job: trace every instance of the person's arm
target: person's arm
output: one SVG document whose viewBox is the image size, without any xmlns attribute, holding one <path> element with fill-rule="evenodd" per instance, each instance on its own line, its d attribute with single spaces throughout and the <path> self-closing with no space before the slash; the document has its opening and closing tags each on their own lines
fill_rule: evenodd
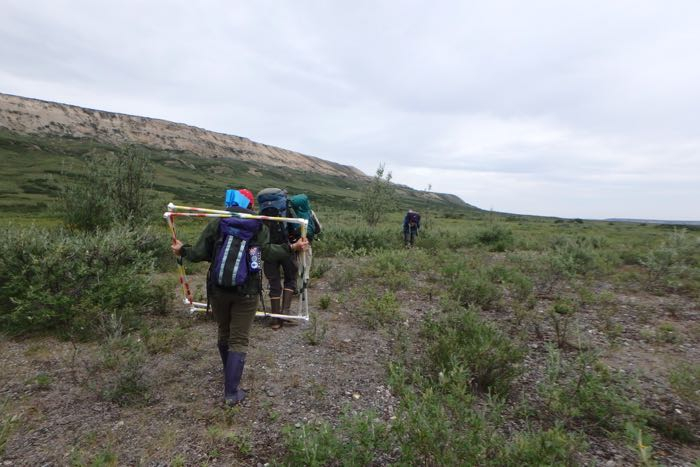
<svg viewBox="0 0 700 467">
<path fill-rule="evenodd" d="M 207 261 L 211 261 L 215 242 L 217 234 L 219 220 L 214 220 L 209 223 L 202 232 L 197 242 L 194 246 L 187 244 L 183 244 L 179 240 L 171 246 L 176 256 L 181 256 L 192 262 Z"/>
<path fill-rule="evenodd" d="M 302 238 L 291 244 L 287 243 L 281 244 L 270 243 L 269 227 L 264 224 L 256 237 L 255 243 L 261 245 L 261 252 L 263 261 L 280 261 L 290 257 L 293 252 L 304 250 L 308 248 L 309 243 L 306 238 Z"/>
</svg>

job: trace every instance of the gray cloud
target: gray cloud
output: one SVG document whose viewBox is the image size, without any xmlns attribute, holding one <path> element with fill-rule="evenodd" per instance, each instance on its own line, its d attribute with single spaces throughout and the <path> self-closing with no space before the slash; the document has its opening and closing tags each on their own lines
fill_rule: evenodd
<svg viewBox="0 0 700 467">
<path fill-rule="evenodd" d="M 577 217 L 617 216 L 700 219 L 700 145 L 698 108 L 700 103 L 700 4 L 692 1 L 494 2 L 363 1 L 348 3 L 305 1 L 108 2 L 7 0 L 0 21 L 0 91 L 102 109 L 168 119 L 246 137 L 359 167 L 369 174 L 383 161 L 399 183 L 458 194 L 471 204 L 504 211 Z"/>
</svg>

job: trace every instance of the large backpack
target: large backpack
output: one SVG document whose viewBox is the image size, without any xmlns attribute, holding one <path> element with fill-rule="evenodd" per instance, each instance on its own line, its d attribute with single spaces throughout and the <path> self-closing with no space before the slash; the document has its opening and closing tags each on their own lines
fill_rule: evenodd
<svg viewBox="0 0 700 467">
<path fill-rule="evenodd" d="M 227 289 L 234 289 L 246 285 L 250 278 L 261 270 L 261 254 L 260 245 L 255 245 L 251 242 L 262 227 L 261 221 L 256 219 L 242 219 L 237 217 L 221 218 L 218 228 L 218 236 L 214 246 L 214 256 L 210 271 L 210 282 L 219 287 Z"/>
<path fill-rule="evenodd" d="M 408 222 L 409 226 L 418 226 L 420 222 L 420 215 L 416 212 L 412 212 L 407 214 L 408 218 Z"/>
<path fill-rule="evenodd" d="M 321 225 L 315 213 L 311 208 L 307 194 L 299 194 L 291 197 L 290 200 L 290 204 L 297 216 L 298 217 L 306 219 L 308 221 L 307 232 L 307 238 L 311 241 L 321 233 Z M 297 231 L 300 230 L 298 225 L 297 226 Z"/>
<path fill-rule="evenodd" d="M 260 191 L 257 196 L 259 214 L 274 217 L 297 217 L 290 210 L 286 191 L 278 188 L 267 188 Z M 288 226 L 286 222 L 272 221 L 265 221 L 265 224 L 269 226 L 271 243 L 278 244 L 288 243 L 289 231 L 294 227 Z"/>
</svg>

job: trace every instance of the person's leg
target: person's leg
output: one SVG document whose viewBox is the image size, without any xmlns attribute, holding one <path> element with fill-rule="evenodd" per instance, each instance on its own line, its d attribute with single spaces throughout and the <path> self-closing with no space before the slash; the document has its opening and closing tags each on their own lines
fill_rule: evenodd
<svg viewBox="0 0 700 467">
<path fill-rule="evenodd" d="M 257 297 L 251 296 L 234 296 L 230 310 L 229 349 L 227 359 L 225 385 L 225 402 L 229 405 L 235 405 L 242 401 L 246 396 L 246 392 L 239 387 L 244 369 L 249 342 L 249 336 L 257 306 Z"/>
<path fill-rule="evenodd" d="M 231 302 L 230 297 L 216 290 L 212 290 L 209 300 L 211 304 L 214 317 L 217 323 L 218 330 L 217 341 L 217 346 L 221 357 L 222 363 L 225 369 L 229 347 L 230 327 L 230 315 L 229 311 Z"/>
<path fill-rule="evenodd" d="M 291 256 L 291 257 L 282 262 L 282 266 L 284 274 L 284 285 L 282 299 L 282 307 L 281 314 L 290 314 L 290 309 L 292 298 L 296 290 L 297 284 L 298 267 L 296 261 L 295 256 Z"/>
<path fill-rule="evenodd" d="M 280 314 L 282 308 L 281 304 L 282 300 L 282 290 L 280 270 L 280 262 L 264 262 L 263 267 L 264 274 L 268 281 L 269 285 L 270 311 L 273 314 Z M 277 318 L 273 318 L 272 325 L 273 329 L 278 329 L 281 325 L 281 321 Z"/>
<path fill-rule="evenodd" d="M 296 290 L 297 284 L 298 265 L 297 264 L 296 255 L 293 255 L 281 262 L 284 274 L 284 288 L 287 289 Z"/>
<path fill-rule="evenodd" d="M 236 296 L 233 303 L 230 316 L 231 315 L 228 346 L 230 351 L 246 353 L 249 345 L 249 336 L 257 307 L 257 297 L 253 296 Z"/>
</svg>

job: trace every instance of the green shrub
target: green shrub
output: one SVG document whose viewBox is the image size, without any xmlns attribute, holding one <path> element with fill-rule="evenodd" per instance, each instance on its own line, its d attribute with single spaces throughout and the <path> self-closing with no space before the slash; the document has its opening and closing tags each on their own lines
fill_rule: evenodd
<svg viewBox="0 0 700 467">
<path fill-rule="evenodd" d="M 660 342 L 673 344 L 674 343 L 679 343 L 682 339 L 680 335 L 679 331 L 676 326 L 671 323 L 663 323 L 658 325 L 655 331 L 656 340 Z"/>
<path fill-rule="evenodd" d="M 10 415 L 9 406 L 9 399 L 5 399 L 0 405 L 0 455 L 5 454 L 6 444 L 12 432 L 19 421 L 20 417 L 16 415 Z"/>
<path fill-rule="evenodd" d="M 331 297 L 328 295 L 324 295 L 320 298 L 319 303 L 319 307 L 323 310 L 327 310 L 329 307 L 331 303 Z"/>
<path fill-rule="evenodd" d="M 123 336 L 120 329 L 111 329 L 113 333 L 100 348 L 100 359 L 93 373 L 96 377 L 89 383 L 96 386 L 98 392 L 104 400 L 116 403 L 123 406 L 128 405 L 141 405 L 149 402 L 151 398 L 150 386 L 144 372 L 144 367 L 146 359 L 146 348 L 142 341 L 135 338 L 130 335 Z"/>
<path fill-rule="evenodd" d="M 506 438 L 498 428 L 502 417 L 503 403 L 494 399 L 480 400 L 469 392 L 468 383 L 469 374 L 464 368 L 456 367 L 449 371 L 441 373 L 438 379 L 425 378 L 418 373 L 408 373 L 403 366 L 390 365 L 390 384 L 400 400 L 395 422 L 390 433 L 393 446 L 398 446 L 397 465 L 490 465 L 494 466 L 555 465 L 574 463 L 575 453 L 584 446 L 579 436 L 568 433 L 560 425 L 545 431 L 530 430 L 520 433 L 516 432 L 511 439 Z"/>
<path fill-rule="evenodd" d="M 512 442 L 507 445 L 495 464 L 501 466 L 511 466 L 515 467 L 533 465 L 576 465 L 576 453 L 585 445 L 580 435 L 570 433 L 560 426 L 543 431 L 519 433 Z"/>
<path fill-rule="evenodd" d="M 146 349 L 150 354 L 169 353 L 176 347 L 180 347 L 186 343 L 187 333 L 185 329 L 179 328 L 156 328 L 152 330 L 146 326 L 141 326 L 141 336 Z"/>
<path fill-rule="evenodd" d="M 488 275 L 491 281 L 496 282 L 500 282 L 506 284 L 511 293 L 512 298 L 526 305 L 526 308 L 531 308 L 534 304 L 534 285 L 531 279 L 526 275 L 515 269 L 502 266 L 497 266 L 492 268 L 488 271 Z"/>
<path fill-rule="evenodd" d="M 436 390 L 429 386 L 421 391 L 404 391 L 399 414 L 394 426 L 394 433 L 400 441 L 400 455 L 397 465 L 484 465 L 492 458 L 499 446 L 504 444 L 504 440 L 491 428 L 491 421 L 497 418 L 500 412 L 493 407 L 489 407 L 484 410 L 475 410 L 472 397 L 464 391 L 463 385 L 466 380 L 464 374 L 447 373 L 443 380 L 443 389 Z"/>
<path fill-rule="evenodd" d="M 640 262 L 647 270 L 647 284 L 656 291 L 679 291 L 686 289 L 695 291 L 700 290 L 700 255 L 700 238 L 688 234 L 686 230 L 674 230 L 659 246 L 651 250 L 645 255 L 640 258 Z"/>
<path fill-rule="evenodd" d="M 502 296 L 500 289 L 489 279 L 488 274 L 480 270 L 475 270 L 465 267 L 455 274 L 448 280 L 446 280 L 450 294 L 457 302 L 466 307 L 474 306 L 484 309 L 489 309 L 495 307 L 499 302 Z"/>
<path fill-rule="evenodd" d="M 62 187 L 59 196 L 59 205 L 64 223 L 68 228 L 94 232 L 98 228 L 107 228 L 116 223 L 125 223 L 129 225 L 140 224 L 155 214 L 155 207 L 148 195 L 148 190 L 152 186 L 153 174 L 153 167 L 147 154 L 135 148 L 127 148 L 117 154 L 107 153 L 93 155 L 87 159 L 85 173 L 81 180 L 72 182 Z"/>
<path fill-rule="evenodd" d="M 375 228 L 348 226 L 324 226 L 324 237 L 323 241 L 314 243 L 314 253 L 320 256 L 333 256 L 350 257 L 363 256 L 370 252 L 378 250 L 391 248 L 399 245 L 400 237 L 394 230 Z"/>
<path fill-rule="evenodd" d="M 72 234 L 62 229 L 50 230 L 33 227 L 26 229 L 7 228 L 0 230 L 0 287 L 0 330 L 15 335 L 36 332 L 50 332 L 65 336 L 88 337 L 95 334 L 103 318 L 114 311 L 129 328 L 136 325 L 142 313 L 162 311 L 165 304 L 163 286 L 151 283 L 150 275 L 153 271 L 154 258 L 160 253 L 162 245 L 150 230 L 135 230 L 121 227 L 95 234 L 82 233 Z"/>
<path fill-rule="evenodd" d="M 62 187 L 59 196 L 59 209 L 64 223 L 68 228 L 86 231 L 94 231 L 101 228 L 108 228 L 112 223 L 115 216 L 112 203 L 105 194 L 108 190 L 106 180 L 100 174 L 100 165 L 94 162 L 88 162 L 87 167 L 88 178 L 82 183 L 75 183 Z"/>
<path fill-rule="evenodd" d="M 367 261 L 362 268 L 363 275 L 372 278 L 373 282 L 385 286 L 394 291 L 404 289 L 411 284 L 412 276 L 420 269 L 420 265 L 425 259 L 425 253 L 415 250 L 403 250 L 382 250 L 371 253 Z"/>
<path fill-rule="evenodd" d="M 519 365 L 524 356 L 523 350 L 491 324 L 479 317 L 475 309 L 465 309 L 456 306 L 440 315 L 431 317 L 425 321 L 422 331 L 427 347 L 428 367 L 445 374 L 457 368 L 465 368 L 476 389 L 482 391 L 489 391 L 499 395 L 507 394 L 513 380 L 520 372 Z"/>
<path fill-rule="evenodd" d="M 386 292 L 379 296 L 372 292 L 369 292 L 359 313 L 363 321 L 370 329 L 374 329 L 397 322 L 401 317 L 398 300 L 393 292 Z"/>
<path fill-rule="evenodd" d="M 700 364 L 696 363 L 682 363 L 674 368 L 671 373 L 669 378 L 672 388 L 680 395 L 688 400 L 696 403 L 700 403 Z"/>
<path fill-rule="evenodd" d="M 568 346 L 569 331 L 573 317 L 576 311 L 576 306 L 572 300 L 560 298 L 556 300 L 549 310 L 548 314 L 555 332 L 556 341 L 558 348 L 564 348 Z"/>
<path fill-rule="evenodd" d="M 475 233 L 475 239 L 478 243 L 489 246 L 491 251 L 502 252 L 512 248 L 514 244 L 514 236 L 512 230 L 506 226 L 498 223 L 493 223 Z"/>
<path fill-rule="evenodd" d="M 360 214 L 370 227 L 376 226 L 385 214 L 395 209 L 397 204 L 395 188 L 391 182 L 392 176 L 391 172 L 385 173 L 385 167 L 382 162 L 377 169 L 375 175 L 369 185 L 363 190 L 361 202 L 358 205 Z"/>
<path fill-rule="evenodd" d="M 355 285 L 359 275 L 359 269 L 356 265 L 347 263 L 341 267 L 335 268 L 332 272 L 330 280 L 330 285 L 333 290 L 338 291 L 346 290 Z"/>
<path fill-rule="evenodd" d="M 636 400 L 636 391 L 626 377 L 616 375 L 606 366 L 597 360 L 595 356 L 585 353 L 580 354 L 574 363 L 563 361 L 558 350 L 550 347 L 546 380 L 540 385 L 539 390 L 551 414 L 570 426 L 578 426 L 582 424 L 608 432 L 623 433 L 627 422 L 637 426 L 644 426 L 650 414 Z"/>
<path fill-rule="evenodd" d="M 326 323 L 322 320 L 316 312 L 312 312 L 310 315 L 310 320 L 308 329 L 304 331 L 304 336 L 307 343 L 314 346 L 320 344 L 325 338 L 327 331 L 327 327 Z"/>
<path fill-rule="evenodd" d="M 569 237 L 562 236 L 555 238 L 552 242 L 551 248 L 554 253 L 552 260 L 553 262 L 552 267 L 559 269 L 562 273 L 568 277 L 572 277 L 578 274 L 583 275 L 596 270 L 596 249 L 600 248 L 599 244 L 602 240 L 583 236 Z"/>
<path fill-rule="evenodd" d="M 322 278 L 324 274 L 332 268 L 332 264 L 329 260 L 325 259 L 316 259 L 312 264 L 310 275 L 311 278 L 316 279 Z"/>
<path fill-rule="evenodd" d="M 358 466 L 379 464 L 379 460 L 388 450 L 388 427 L 372 412 L 367 412 L 354 415 L 344 415 L 341 419 L 339 426 L 335 428 L 326 422 L 319 424 L 307 423 L 298 428 L 285 427 L 284 434 L 288 452 L 284 459 L 285 465 L 302 465 L 312 467 L 341 463 L 341 465 Z"/>
</svg>

